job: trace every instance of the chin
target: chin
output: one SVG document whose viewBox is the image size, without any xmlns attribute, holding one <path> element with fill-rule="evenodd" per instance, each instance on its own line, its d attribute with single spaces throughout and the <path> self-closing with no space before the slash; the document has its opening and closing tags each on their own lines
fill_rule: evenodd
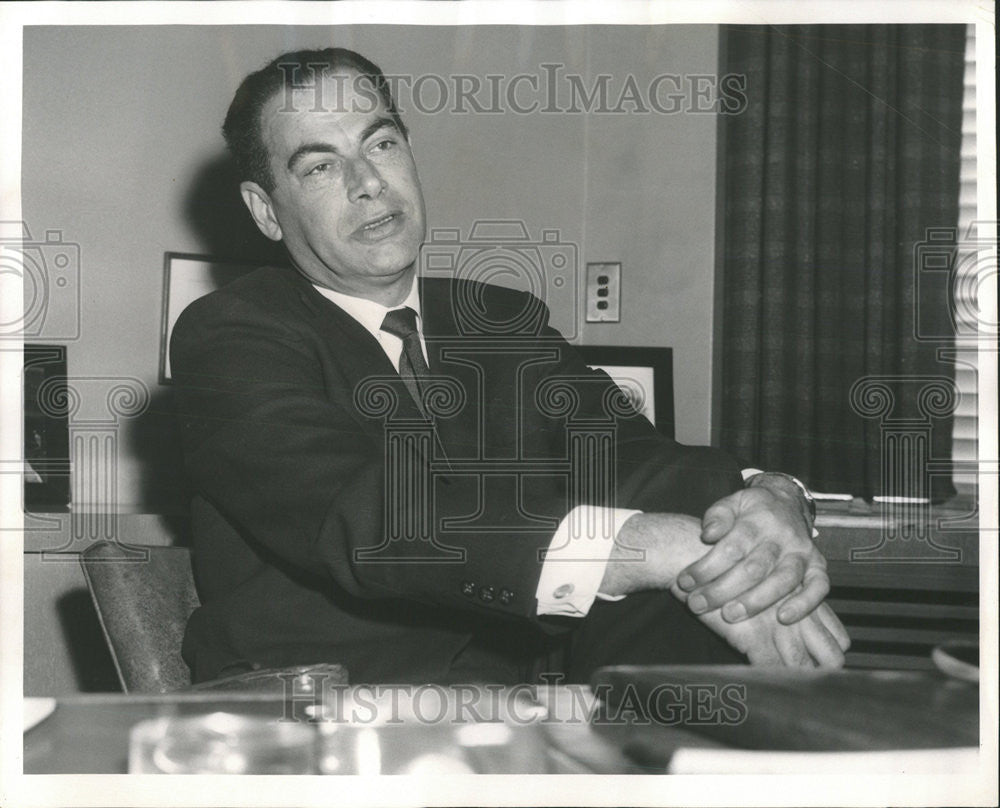
<svg viewBox="0 0 1000 808">
<path fill-rule="evenodd" d="M 387 276 L 401 273 L 410 268 L 416 266 L 417 254 L 417 249 L 410 250 L 394 249 L 368 262 L 372 275 Z"/>
</svg>

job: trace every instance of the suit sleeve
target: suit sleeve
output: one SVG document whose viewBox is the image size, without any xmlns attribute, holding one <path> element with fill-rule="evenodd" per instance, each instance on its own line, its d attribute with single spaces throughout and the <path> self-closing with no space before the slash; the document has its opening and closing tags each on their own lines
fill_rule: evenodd
<svg viewBox="0 0 1000 808">
<path fill-rule="evenodd" d="M 572 421 L 596 424 L 612 423 L 614 482 L 604 495 L 593 495 L 572 504 L 587 504 L 655 512 L 683 513 L 700 519 L 711 503 L 743 487 L 739 465 L 723 451 L 710 447 L 684 445 L 659 433 L 644 416 L 635 411 L 617 392 L 617 386 L 604 371 L 590 369 L 576 350 L 562 339 L 558 332 L 546 326 L 543 337 L 560 345 L 561 362 L 549 379 L 564 379 L 576 388 L 580 401 L 575 411 L 560 428 L 567 429 Z"/>
</svg>

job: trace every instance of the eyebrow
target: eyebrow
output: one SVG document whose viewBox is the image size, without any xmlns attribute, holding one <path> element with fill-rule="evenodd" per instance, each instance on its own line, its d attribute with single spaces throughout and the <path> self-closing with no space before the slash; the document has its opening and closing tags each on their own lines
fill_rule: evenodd
<svg viewBox="0 0 1000 808">
<path fill-rule="evenodd" d="M 288 171 L 293 171 L 298 162 L 310 153 L 328 153 L 341 154 L 340 150 L 335 146 L 329 143 L 320 141 L 314 141 L 300 145 L 287 160 Z M 381 116 L 371 121 L 362 131 L 358 142 L 362 143 L 377 131 L 388 127 L 400 132 L 399 128 L 394 120 L 387 116 Z"/>
</svg>

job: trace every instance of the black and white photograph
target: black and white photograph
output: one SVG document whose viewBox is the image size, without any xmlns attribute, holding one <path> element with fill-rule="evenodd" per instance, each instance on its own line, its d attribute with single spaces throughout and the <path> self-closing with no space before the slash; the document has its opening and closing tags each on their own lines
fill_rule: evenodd
<svg viewBox="0 0 1000 808">
<path fill-rule="evenodd" d="M 3 139 L 0 245 L 2 760 L 2 805 L 992 805 L 997 793 L 997 252 L 994 10 L 975 2 L 788 3 L 389 1 L 287 2 L 1 3 Z"/>
<path fill-rule="evenodd" d="M 673 398 L 672 352 L 671 348 L 583 345 L 578 349 L 589 368 L 603 370 L 612 379 L 629 401 L 630 405 L 663 434 L 670 438 L 675 437 Z"/>
</svg>

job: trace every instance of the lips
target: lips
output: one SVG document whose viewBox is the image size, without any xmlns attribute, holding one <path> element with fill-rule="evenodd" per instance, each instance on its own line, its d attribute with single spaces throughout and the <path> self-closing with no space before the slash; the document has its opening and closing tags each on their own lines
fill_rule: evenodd
<svg viewBox="0 0 1000 808">
<path fill-rule="evenodd" d="M 403 227 L 403 214 L 398 211 L 393 211 L 371 219 L 364 223 L 354 231 L 354 237 L 364 242 L 375 242 L 396 234 Z"/>
</svg>

